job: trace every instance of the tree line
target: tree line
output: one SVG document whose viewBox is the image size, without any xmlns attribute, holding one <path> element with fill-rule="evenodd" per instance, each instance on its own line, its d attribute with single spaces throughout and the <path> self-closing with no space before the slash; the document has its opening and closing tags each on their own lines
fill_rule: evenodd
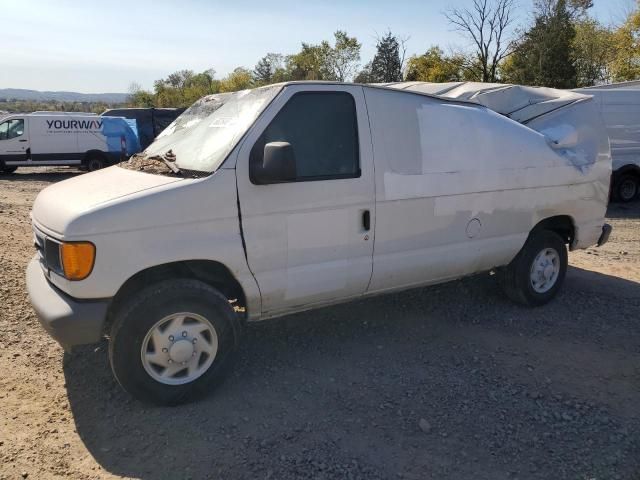
<svg viewBox="0 0 640 480">
<path fill-rule="evenodd" d="M 98 114 L 103 112 L 108 109 L 113 108 L 122 107 L 123 104 L 99 102 L 65 102 L 54 100 L 45 101 L 23 100 L 18 100 L 10 98 L 0 98 L 0 117 L 3 111 L 8 113 L 19 112 L 51 111 L 72 112 L 89 112 Z"/>
<path fill-rule="evenodd" d="M 155 82 L 151 92 L 133 83 L 130 89 L 129 105 L 144 107 L 186 107 L 205 95 L 233 91 L 287 81 L 304 80 L 351 81 L 362 83 L 409 81 L 443 82 L 454 81 L 498 82 L 561 88 L 573 88 L 620 81 L 640 79 L 640 1 L 618 26 L 607 26 L 591 16 L 592 0 L 534 0 L 532 21 L 526 26 L 516 25 L 516 0 L 471 0 L 468 8 L 451 8 L 444 14 L 447 21 L 472 46 L 465 50 L 445 50 L 439 46 L 431 46 L 423 54 L 406 57 L 408 37 L 402 37 L 390 31 L 377 38 L 375 55 L 361 67 L 361 43 L 345 31 L 337 30 L 331 40 L 314 44 L 302 42 L 300 51 L 288 55 L 269 53 L 260 59 L 252 70 L 241 66 L 219 80 L 212 69 L 199 73 L 188 70 L 181 70 Z"/>
</svg>

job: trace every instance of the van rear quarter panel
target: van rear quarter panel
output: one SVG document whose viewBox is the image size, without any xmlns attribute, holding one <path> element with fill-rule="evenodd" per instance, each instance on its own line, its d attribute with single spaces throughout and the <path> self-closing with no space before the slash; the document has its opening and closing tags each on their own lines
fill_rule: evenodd
<svg viewBox="0 0 640 480">
<path fill-rule="evenodd" d="M 372 132 L 376 170 L 376 231 L 373 275 L 370 292 L 438 282 L 508 264 L 521 248 L 532 228 L 542 219 L 557 215 L 570 215 L 579 227 L 581 222 L 602 224 L 606 203 L 609 162 L 607 142 L 600 138 L 591 143 L 592 132 L 578 129 L 581 153 L 579 162 L 551 148 L 543 134 L 480 106 L 453 103 L 410 93 L 369 88 L 365 90 Z"/>
</svg>

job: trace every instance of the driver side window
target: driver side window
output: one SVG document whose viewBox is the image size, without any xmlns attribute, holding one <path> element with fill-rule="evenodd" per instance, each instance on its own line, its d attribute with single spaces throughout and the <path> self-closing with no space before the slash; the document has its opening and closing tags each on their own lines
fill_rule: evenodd
<svg viewBox="0 0 640 480">
<path fill-rule="evenodd" d="M 24 132 L 24 119 L 14 119 L 3 122 L 0 126 L 0 140 L 7 140 L 22 136 Z"/>
<path fill-rule="evenodd" d="M 291 145 L 295 159 L 297 175 L 294 181 L 307 181 L 351 178 L 360 177 L 358 131 L 355 102 L 352 95 L 346 92 L 303 92 L 294 94 L 271 122 L 252 149 L 250 157 L 250 165 L 257 170 L 263 163 L 263 156 L 265 145 L 272 142 L 285 142 Z"/>
</svg>

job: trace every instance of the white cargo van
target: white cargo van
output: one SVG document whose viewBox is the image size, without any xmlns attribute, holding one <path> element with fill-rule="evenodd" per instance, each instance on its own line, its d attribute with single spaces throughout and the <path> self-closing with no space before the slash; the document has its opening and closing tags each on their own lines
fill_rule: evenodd
<svg viewBox="0 0 640 480">
<path fill-rule="evenodd" d="M 613 199 L 623 202 L 629 202 L 637 198 L 640 193 L 640 81 L 625 82 L 575 90 L 578 92 L 593 96 L 598 109 L 601 113 L 610 139 L 613 171 L 612 180 L 612 193 Z"/>
<path fill-rule="evenodd" d="M 119 117 L 101 117 L 90 114 L 76 114 L 65 112 L 37 112 L 30 114 L 12 114 L 0 119 L 0 173 L 13 173 L 19 166 L 84 165 L 90 172 L 125 159 L 129 156 L 140 151 L 140 147 L 135 127 L 135 122 Z"/>
<path fill-rule="evenodd" d="M 218 380 L 240 338 L 243 324 L 382 293 L 442 282 L 490 270 L 500 271 L 508 296 L 526 305 L 541 305 L 551 300 L 561 287 L 567 267 L 567 248 L 578 249 L 606 242 L 611 228 L 604 222 L 611 168 L 609 145 L 592 98 L 572 92 L 507 86 L 487 90 L 471 85 L 452 86 L 448 95 L 425 95 L 426 84 L 403 84 L 386 87 L 334 83 L 294 82 L 238 92 L 186 113 L 142 154 L 125 163 L 52 185 L 39 194 L 31 211 L 37 252 L 27 269 L 28 296 L 44 328 L 65 347 L 96 342 L 108 334 L 111 367 L 119 383 L 137 398 L 162 404 L 180 403 Z M 452 100 L 454 94 L 468 97 L 468 101 Z"/>
</svg>

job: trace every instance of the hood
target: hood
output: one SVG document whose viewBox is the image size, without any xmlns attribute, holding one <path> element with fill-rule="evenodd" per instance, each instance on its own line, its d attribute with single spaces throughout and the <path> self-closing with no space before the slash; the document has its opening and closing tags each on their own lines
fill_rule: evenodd
<svg viewBox="0 0 640 480">
<path fill-rule="evenodd" d="M 77 176 L 50 186 L 41 191 L 35 200 L 32 211 L 32 217 L 37 226 L 58 236 L 63 237 L 67 226 L 78 217 L 107 203 L 135 193 L 156 188 L 184 180 L 180 178 L 157 175 L 129 170 L 117 166 L 113 166 L 102 170 Z"/>
</svg>

